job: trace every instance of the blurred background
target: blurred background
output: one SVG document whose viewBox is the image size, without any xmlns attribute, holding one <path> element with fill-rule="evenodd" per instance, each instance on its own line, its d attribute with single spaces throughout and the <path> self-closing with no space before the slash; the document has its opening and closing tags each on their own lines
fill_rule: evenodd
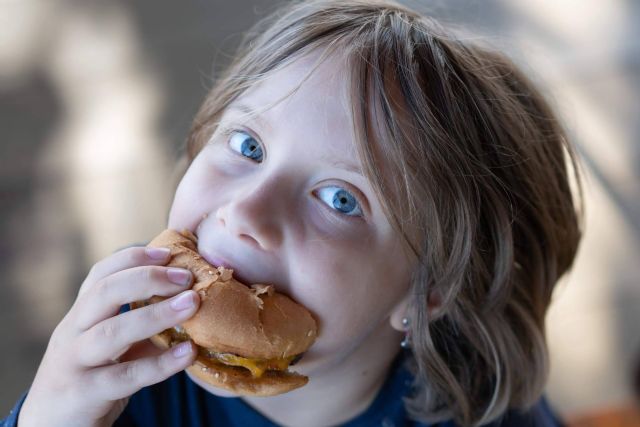
<svg viewBox="0 0 640 427">
<path fill-rule="evenodd" d="M 164 227 L 176 180 L 176 163 L 192 119 L 211 82 L 212 75 L 227 63 L 243 32 L 282 1 L 150 0 L 0 0 L 0 274 L 0 334 L 3 338 L 0 359 L 0 418 L 6 414 L 33 378 L 51 332 L 70 307 L 79 286 L 91 265 L 120 247 L 148 240 Z M 505 51 L 538 82 L 564 120 L 585 164 L 586 232 L 573 271 L 558 285 L 547 323 L 553 364 L 547 395 L 559 414 L 579 425 L 588 425 L 594 414 L 610 414 L 633 422 L 633 371 L 640 355 L 640 166 L 640 2 L 632 0 L 525 0 L 447 1 L 415 0 L 403 2 L 451 24 L 468 37 L 489 43 Z"/>
</svg>

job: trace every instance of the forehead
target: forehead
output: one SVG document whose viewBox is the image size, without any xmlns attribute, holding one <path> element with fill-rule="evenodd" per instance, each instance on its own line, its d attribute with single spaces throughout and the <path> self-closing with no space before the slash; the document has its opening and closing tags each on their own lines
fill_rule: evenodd
<svg viewBox="0 0 640 427">
<path fill-rule="evenodd" d="M 324 148 L 346 150 L 355 156 L 353 145 L 353 126 L 348 88 L 348 71 L 342 60 L 338 56 L 330 55 L 323 58 L 320 51 L 314 51 L 297 58 L 279 70 L 269 73 L 266 77 L 239 96 L 230 106 L 244 105 L 248 107 L 267 122 L 268 127 L 285 124 L 306 131 L 305 138 L 312 132 L 314 140 L 322 141 Z"/>
</svg>

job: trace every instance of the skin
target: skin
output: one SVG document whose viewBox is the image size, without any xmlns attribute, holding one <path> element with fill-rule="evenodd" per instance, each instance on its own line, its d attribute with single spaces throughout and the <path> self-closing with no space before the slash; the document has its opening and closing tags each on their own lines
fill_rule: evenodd
<svg viewBox="0 0 640 427">
<path fill-rule="evenodd" d="M 320 335 L 295 370 L 310 377 L 309 384 L 292 392 L 271 398 L 243 398 L 248 404 L 281 425 L 330 425 L 344 422 L 365 410 L 381 387 L 391 363 L 398 352 L 412 261 L 401 241 L 388 222 L 369 182 L 360 174 L 334 164 L 336 160 L 358 167 L 352 139 L 343 65 L 330 57 L 291 95 L 262 114 L 262 119 L 251 120 L 231 107 L 225 111 L 221 127 L 194 160 L 177 189 L 168 224 L 171 229 L 190 229 L 199 236 L 199 252 L 212 263 L 235 269 L 237 278 L 246 283 L 270 283 L 308 308 L 318 320 Z M 193 364 L 196 349 L 188 342 L 182 354 L 158 350 L 146 339 L 191 317 L 198 310 L 198 294 L 188 289 L 192 280 L 189 271 L 167 268 L 169 251 L 137 247 L 122 250 L 96 263 L 83 283 L 73 307 L 55 329 L 19 417 L 19 426 L 109 426 L 125 408 L 129 396 L 144 387 L 161 381 Z M 260 108 L 281 98 L 305 78 L 318 56 L 313 54 L 295 61 L 240 96 L 235 102 Z M 149 298 L 154 294 L 173 298 L 119 315 L 120 305 Z M 260 145 L 263 156 L 247 157 L 247 140 Z M 207 390 L 220 396 L 229 394 L 193 379 Z M 181 296 L 183 310 L 173 307 Z"/>
<path fill-rule="evenodd" d="M 240 96 L 224 112 L 218 130 L 194 160 L 178 187 L 170 214 L 169 228 L 193 230 L 199 236 L 198 251 L 210 262 L 233 268 L 237 277 L 246 283 L 270 283 L 308 308 L 319 322 L 320 336 L 294 370 L 310 377 L 310 384 L 290 393 L 270 398 L 243 398 L 251 405 L 280 424 L 289 425 L 333 424 L 347 420 L 366 408 L 381 385 L 390 364 L 399 349 L 401 320 L 406 308 L 406 296 L 412 264 L 400 239 L 387 220 L 369 182 L 359 173 L 332 164 L 337 160 L 359 168 L 353 141 L 343 66 L 335 57 L 327 59 L 296 92 L 280 102 L 309 72 L 318 56 L 312 54 L 295 61 Z M 276 103 L 256 119 L 234 108 L 241 104 L 254 109 Z M 334 205 L 333 198 L 343 188 L 359 202 Z M 262 153 L 242 152 L 242 143 L 261 147 Z M 191 377 L 196 382 L 216 395 L 230 395 Z"/>
<path fill-rule="evenodd" d="M 169 251 L 136 247 L 120 251 L 96 263 L 83 283 L 73 306 L 53 332 L 44 356 L 19 415 L 18 423 L 21 427 L 36 426 L 110 426 L 125 407 L 129 396 L 141 388 L 161 381 L 193 364 L 195 349 L 191 343 L 181 349 L 185 351 L 177 355 L 171 350 L 161 352 L 145 339 L 193 316 L 199 305 L 198 294 L 188 289 L 192 280 L 191 273 L 185 270 L 162 267 L 169 261 Z M 172 297 L 160 303 L 118 315 L 119 307 L 129 302 L 147 299 L 153 295 Z"/>
</svg>

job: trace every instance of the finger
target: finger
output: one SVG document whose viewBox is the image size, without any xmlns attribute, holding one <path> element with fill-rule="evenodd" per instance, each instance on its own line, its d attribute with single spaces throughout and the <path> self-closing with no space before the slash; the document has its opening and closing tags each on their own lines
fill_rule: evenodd
<svg viewBox="0 0 640 427">
<path fill-rule="evenodd" d="M 78 340 L 79 351 L 77 357 L 78 362 L 85 367 L 93 367 L 105 364 L 116 359 L 130 349 L 133 344 L 152 336 L 183 322 L 192 316 L 197 310 L 200 300 L 199 295 L 194 291 L 188 290 L 175 297 L 112 317 L 99 323 L 81 335 Z"/>
<path fill-rule="evenodd" d="M 154 344 L 154 343 L 147 339 L 134 344 L 121 356 L 117 359 L 121 362 L 125 362 L 137 359 L 154 356 L 158 356 L 165 351 Z"/>
<path fill-rule="evenodd" d="M 133 394 L 142 388 L 162 381 L 192 365 L 198 352 L 192 342 L 186 341 L 164 352 L 159 356 L 144 358 L 93 369 L 89 374 L 89 385 L 100 394 L 99 398 L 106 400 L 116 400 Z"/>
<path fill-rule="evenodd" d="M 166 248 L 136 247 L 129 247 L 121 250 L 97 262 L 91 269 L 80 289 L 79 295 L 83 294 L 97 282 L 102 279 L 117 272 L 139 266 L 150 265 L 163 265 L 167 263 L 170 257 L 170 250 Z"/>
<path fill-rule="evenodd" d="M 116 315 L 122 305 L 136 301 L 146 300 L 154 295 L 161 296 L 172 296 L 190 286 L 192 279 L 192 273 L 184 269 L 155 266 L 145 266 L 132 268 L 117 272 L 101 280 L 88 292 L 76 301 L 76 324 L 80 332 L 88 329 L 100 322 Z"/>
</svg>

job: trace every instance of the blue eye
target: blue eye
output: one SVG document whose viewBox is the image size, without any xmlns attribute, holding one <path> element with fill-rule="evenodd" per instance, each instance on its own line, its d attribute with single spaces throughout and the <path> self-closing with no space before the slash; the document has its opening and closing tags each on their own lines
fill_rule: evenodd
<svg viewBox="0 0 640 427">
<path fill-rule="evenodd" d="M 362 216 L 362 210 L 356 198 L 350 193 L 342 188 L 333 186 L 324 187 L 317 191 L 319 198 L 325 203 L 339 212 L 349 216 Z"/>
<path fill-rule="evenodd" d="M 244 156 L 249 158 L 257 162 L 262 162 L 263 153 L 262 149 L 257 141 L 245 132 L 239 131 L 233 131 L 229 140 L 229 145 L 233 150 L 238 152 Z"/>
</svg>

